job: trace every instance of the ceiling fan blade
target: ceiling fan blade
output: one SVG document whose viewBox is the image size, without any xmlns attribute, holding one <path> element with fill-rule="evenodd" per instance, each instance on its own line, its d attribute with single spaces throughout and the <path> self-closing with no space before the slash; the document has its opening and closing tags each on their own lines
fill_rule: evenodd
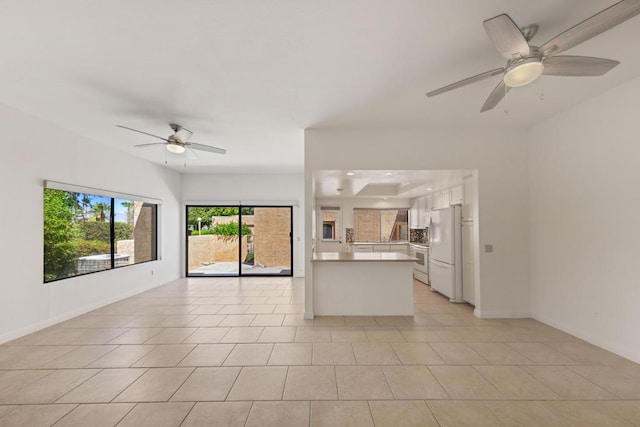
<svg viewBox="0 0 640 427">
<path fill-rule="evenodd" d="M 519 28 L 507 14 L 502 14 L 484 21 L 483 25 L 487 34 L 500 54 L 509 61 L 515 57 L 526 57 L 530 55 L 530 48 L 527 41 Z"/>
<path fill-rule="evenodd" d="M 622 0 L 585 20 L 551 39 L 540 47 L 540 51 L 547 55 L 555 55 L 581 43 L 631 18 L 640 13 L 640 0 Z"/>
<path fill-rule="evenodd" d="M 492 109 L 503 99 L 506 94 L 511 88 L 505 84 L 504 81 L 500 81 L 500 83 L 496 86 L 487 99 L 481 109 L 481 113 L 482 112 L 488 111 Z"/>
<path fill-rule="evenodd" d="M 146 147 L 160 145 L 166 145 L 166 143 L 148 143 L 144 144 L 134 145 L 134 147 Z"/>
<path fill-rule="evenodd" d="M 128 127 L 121 125 L 116 125 L 116 127 L 118 127 L 132 131 L 143 134 L 160 139 L 166 142 L 168 142 L 167 138 L 162 137 L 157 135 L 152 134 L 142 131 Z"/>
<path fill-rule="evenodd" d="M 462 80 L 438 89 L 427 93 L 427 97 L 431 97 L 455 89 L 480 81 L 493 76 L 501 74 L 504 72 L 504 68 L 499 68 L 476 75 Z"/>
<path fill-rule="evenodd" d="M 222 154 L 226 154 L 226 150 L 216 147 L 197 143 L 191 142 L 189 142 L 185 144 L 191 148 L 191 149 L 196 150 L 204 151 L 213 153 Z"/>
<path fill-rule="evenodd" d="M 543 74 L 547 75 L 568 76 L 600 76 L 606 73 L 619 64 L 619 61 L 591 57 L 579 56 L 570 56 L 562 55 L 560 56 L 554 56 L 547 58 L 544 62 L 544 67 Z"/>
<path fill-rule="evenodd" d="M 196 160 L 199 158 L 196 154 L 194 150 L 188 147 L 184 147 L 186 148 L 186 156 L 188 160 Z"/>
</svg>

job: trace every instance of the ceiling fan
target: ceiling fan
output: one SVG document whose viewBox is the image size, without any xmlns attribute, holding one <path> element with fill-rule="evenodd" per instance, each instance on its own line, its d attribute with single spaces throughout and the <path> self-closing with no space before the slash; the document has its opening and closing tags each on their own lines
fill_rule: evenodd
<svg viewBox="0 0 640 427">
<path fill-rule="evenodd" d="M 601 76 L 620 63 L 617 61 L 591 57 L 562 55 L 558 54 L 587 40 L 615 26 L 640 13 L 640 0 L 622 0 L 594 15 L 551 39 L 539 47 L 528 44 L 538 30 L 538 25 L 530 25 L 519 28 L 507 14 L 502 14 L 483 22 L 484 29 L 498 51 L 507 61 L 506 66 L 479 74 L 427 93 L 428 97 L 437 95 L 501 74 L 503 78 L 491 93 L 482 107 L 481 112 L 493 109 L 512 87 L 524 86 L 534 81 L 542 75 L 573 76 Z"/>
<path fill-rule="evenodd" d="M 165 141 L 160 143 L 151 143 L 135 145 L 135 147 L 146 147 L 160 145 L 164 145 L 169 152 L 176 154 L 183 154 L 187 149 L 192 150 L 197 150 L 220 154 L 225 154 L 227 150 L 220 148 L 188 141 L 193 134 L 193 132 L 177 124 L 172 123 L 168 125 L 175 132 L 166 138 L 146 132 L 121 125 L 115 125 L 118 127 L 150 136 Z"/>
</svg>

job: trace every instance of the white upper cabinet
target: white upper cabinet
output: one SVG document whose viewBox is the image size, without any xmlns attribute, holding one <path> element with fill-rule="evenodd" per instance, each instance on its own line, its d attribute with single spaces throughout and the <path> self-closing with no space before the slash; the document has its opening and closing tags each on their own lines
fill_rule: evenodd
<svg viewBox="0 0 640 427">
<path fill-rule="evenodd" d="M 452 205 L 462 205 L 464 201 L 463 196 L 464 198 L 464 190 L 462 185 L 458 185 L 458 186 L 451 187 L 449 190 L 449 204 Z"/>
<path fill-rule="evenodd" d="M 425 196 L 424 195 L 425 203 L 424 209 L 427 211 L 431 210 L 434 208 L 433 205 L 433 196 L 434 195 L 430 194 Z"/>
<path fill-rule="evenodd" d="M 476 181 L 474 177 L 469 177 L 464 180 L 463 189 L 464 194 L 464 198 L 462 208 L 462 219 L 466 221 L 473 221 L 477 202 L 477 186 Z"/>
<path fill-rule="evenodd" d="M 419 200 L 420 199 L 416 198 L 411 200 L 410 204 L 409 217 L 409 224 L 410 228 L 419 228 L 420 215 L 419 214 Z"/>
<path fill-rule="evenodd" d="M 441 191 L 442 195 L 442 208 L 445 208 L 450 206 L 450 197 L 449 190 L 447 189 Z"/>
<path fill-rule="evenodd" d="M 442 190 L 437 192 L 433 193 L 432 198 L 433 196 L 433 209 L 440 209 L 444 207 L 442 194 Z"/>
</svg>

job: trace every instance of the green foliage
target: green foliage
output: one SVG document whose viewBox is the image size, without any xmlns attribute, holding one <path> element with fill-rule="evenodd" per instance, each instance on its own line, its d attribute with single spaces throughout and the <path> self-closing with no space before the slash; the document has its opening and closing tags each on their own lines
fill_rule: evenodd
<svg viewBox="0 0 640 427">
<path fill-rule="evenodd" d="M 211 235 L 213 234 L 213 230 L 211 229 L 202 229 L 199 233 L 198 230 L 196 230 L 192 231 L 191 235 Z"/>
<path fill-rule="evenodd" d="M 111 204 L 109 204 L 102 202 L 97 202 L 99 203 L 95 203 L 92 207 L 97 221 L 105 223 L 107 218 L 107 213 L 110 212 L 111 208 Z"/>
<path fill-rule="evenodd" d="M 240 211 L 237 207 L 190 207 L 188 210 L 188 216 L 187 220 L 188 224 L 196 228 L 198 227 L 198 218 L 201 218 L 201 227 L 211 227 L 211 218 L 214 216 L 230 216 L 239 215 Z M 242 215 L 254 215 L 254 207 L 243 207 L 241 209 Z"/>
<path fill-rule="evenodd" d="M 87 222 L 80 222 L 76 224 L 80 232 L 80 239 L 95 241 L 104 241 L 108 242 L 110 239 L 110 223 L 106 222 L 89 221 Z M 115 241 L 133 239 L 133 233 L 132 226 L 126 223 L 120 222 L 114 223 Z"/>
<path fill-rule="evenodd" d="M 67 192 L 49 189 L 44 189 L 43 201 L 44 227 L 44 278 L 45 282 L 68 276 L 73 271 L 75 255 L 74 249 L 72 244 L 73 232 L 73 223 L 72 225 L 73 214 L 71 205 L 72 201 Z"/>
<path fill-rule="evenodd" d="M 76 240 L 71 243 L 74 249 L 74 256 L 76 259 L 82 257 L 92 255 L 106 254 L 110 254 L 111 249 L 109 241 L 81 240 Z"/>
<path fill-rule="evenodd" d="M 89 221 L 87 222 L 81 222 L 77 224 L 78 227 L 81 233 L 81 239 L 85 240 L 100 241 L 109 241 L 110 237 L 110 224 L 108 223 L 93 221 Z"/>
<path fill-rule="evenodd" d="M 133 226 L 127 223 L 119 222 L 114 222 L 114 241 L 125 240 L 129 240 L 134 238 L 133 231 Z"/>
<path fill-rule="evenodd" d="M 239 231 L 239 226 L 237 222 L 232 222 L 225 224 L 215 224 L 212 230 L 211 229 L 211 234 L 218 235 L 237 236 Z M 242 235 L 251 235 L 251 230 L 246 224 L 242 224 Z"/>
<path fill-rule="evenodd" d="M 197 230 L 193 230 L 191 233 L 192 236 L 203 235 L 211 235 L 234 236 L 238 236 L 238 231 L 239 231 L 237 222 L 232 222 L 225 224 L 215 224 L 213 228 L 203 229 L 199 232 Z M 246 224 L 242 224 L 242 235 L 251 235 L 251 230 Z"/>
<path fill-rule="evenodd" d="M 43 195 L 44 265 L 44 282 L 47 282 L 75 275 L 75 261 L 80 257 L 84 256 L 110 253 L 110 224 L 107 220 L 110 209 L 110 203 L 96 203 L 91 209 L 97 220 L 87 220 L 86 213 L 88 212 L 89 200 L 88 195 L 81 193 L 74 193 L 50 189 L 44 189 Z M 122 222 L 114 223 L 115 240 L 128 240 L 133 238 L 133 225 Z"/>
<path fill-rule="evenodd" d="M 134 215 L 135 202 L 131 201 L 124 201 L 120 203 L 124 208 L 125 206 L 127 210 L 126 214 L 127 218 L 127 224 L 132 225 L 133 225 Z"/>
</svg>

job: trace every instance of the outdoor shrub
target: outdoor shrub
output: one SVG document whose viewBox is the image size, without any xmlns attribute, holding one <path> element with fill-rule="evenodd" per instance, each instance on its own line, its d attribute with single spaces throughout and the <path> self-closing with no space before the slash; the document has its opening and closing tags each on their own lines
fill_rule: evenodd
<svg viewBox="0 0 640 427">
<path fill-rule="evenodd" d="M 45 281 L 50 281 L 61 277 L 65 277 L 73 270 L 74 250 L 72 243 L 72 237 L 73 233 L 71 220 L 73 216 L 66 193 L 58 190 L 44 189 L 44 277 Z"/>
<path fill-rule="evenodd" d="M 82 238 L 86 240 L 93 241 L 106 241 L 110 240 L 110 224 L 106 222 L 88 221 L 84 221 L 82 222 L 78 222 L 77 224 L 81 231 Z"/>
<path fill-rule="evenodd" d="M 213 230 L 209 229 L 203 229 L 199 232 L 196 230 L 192 231 L 191 234 L 192 235 L 209 235 L 213 234 Z"/>
<path fill-rule="evenodd" d="M 131 225 L 124 222 L 115 222 L 114 225 L 115 240 L 128 240 L 133 239 L 133 228 Z"/>
<path fill-rule="evenodd" d="M 215 224 L 211 230 L 211 234 L 217 235 L 234 236 L 238 236 L 239 226 L 237 222 L 231 222 L 224 224 Z M 251 230 L 246 224 L 242 224 L 242 235 L 251 235 Z"/>
<path fill-rule="evenodd" d="M 105 254 L 110 254 L 111 250 L 109 241 L 99 241 L 81 240 L 77 240 L 72 242 L 75 252 L 75 258 L 92 255 Z"/>
<path fill-rule="evenodd" d="M 110 223 L 106 222 L 90 221 L 85 221 L 77 223 L 77 225 L 81 232 L 81 239 L 92 241 L 110 241 Z M 117 222 L 114 224 L 115 240 L 128 240 L 133 238 L 132 226 L 123 222 Z"/>
</svg>

